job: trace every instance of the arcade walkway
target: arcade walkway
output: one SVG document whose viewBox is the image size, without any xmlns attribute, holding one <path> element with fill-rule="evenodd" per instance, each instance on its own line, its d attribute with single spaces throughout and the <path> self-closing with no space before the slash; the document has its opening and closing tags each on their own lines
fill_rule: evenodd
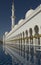
<svg viewBox="0 0 41 65">
<path fill-rule="evenodd" d="M 0 44 L 0 65 L 12 65 L 12 59 L 9 54 L 6 55 L 3 50 L 3 46 L 4 45 Z"/>
</svg>

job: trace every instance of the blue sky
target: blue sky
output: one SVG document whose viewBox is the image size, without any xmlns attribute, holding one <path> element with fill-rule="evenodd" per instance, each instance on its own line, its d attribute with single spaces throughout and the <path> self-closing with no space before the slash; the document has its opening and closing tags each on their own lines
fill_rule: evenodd
<svg viewBox="0 0 41 65">
<path fill-rule="evenodd" d="M 11 29 L 11 14 L 12 14 L 11 10 L 12 6 L 11 8 L 12 4 L 12 0 L 0 0 L 0 38 L 2 38 L 2 34 L 3 35 L 5 31 L 10 31 Z M 15 19 L 15 24 L 19 22 L 18 21 L 22 18 L 24 18 L 25 14 L 29 9 L 33 8 L 34 10 L 40 3 L 41 5 L 41 0 L 14 0 L 15 11 L 16 21 Z"/>
</svg>

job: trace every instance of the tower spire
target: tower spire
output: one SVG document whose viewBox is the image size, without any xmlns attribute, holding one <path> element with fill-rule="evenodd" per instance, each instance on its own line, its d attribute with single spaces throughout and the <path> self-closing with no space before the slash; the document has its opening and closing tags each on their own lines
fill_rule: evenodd
<svg viewBox="0 0 41 65">
<path fill-rule="evenodd" d="M 14 25 L 15 25 L 15 21 L 14 10 L 14 0 L 12 2 L 12 17 L 11 15 L 12 24 L 11 28 L 13 29 Z"/>
</svg>

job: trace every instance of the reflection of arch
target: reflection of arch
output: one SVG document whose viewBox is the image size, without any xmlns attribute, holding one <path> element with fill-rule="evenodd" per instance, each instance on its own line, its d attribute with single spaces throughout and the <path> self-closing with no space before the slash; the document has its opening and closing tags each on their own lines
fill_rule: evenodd
<svg viewBox="0 0 41 65">
<path fill-rule="evenodd" d="M 30 60 L 32 60 L 33 56 L 32 51 L 33 49 L 33 53 L 34 52 L 33 48 L 34 50 L 33 45 L 33 39 L 32 35 L 33 37 L 32 32 L 33 34 L 32 28 L 29 29 L 30 37 L 30 53 L 31 57 Z"/>
<path fill-rule="evenodd" d="M 39 29 L 38 25 L 35 25 L 34 30 L 35 30 L 35 34 L 38 34 L 39 30 Z"/>
<path fill-rule="evenodd" d="M 27 44 L 29 44 L 28 40 L 28 31 L 26 30 L 25 34 L 26 32 L 26 46 L 28 47 L 26 47 L 27 57 L 27 62 L 29 59 L 29 45 L 28 46 Z"/>
<path fill-rule="evenodd" d="M 24 49 L 24 59 L 25 57 L 25 43 L 24 34 L 24 30 L 23 32 L 23 37 Z"/>
<path fill-rule="evenodd" d="M 19 35 L 19 56 L 20 54 L 20 33 Z"/>
<path fill-rule="evenodd" d="M 30 52 L 31 56 L 30 60 L 33 64 L 34 62 L 34 48 L 32 46 Z"/>
<path fill-rule="evenodd" d="M 36 36 L 37 34 L 37 38 L 35 39 L 36 43 L 38 38 L 38 43 L 36 44 L 40 45 L 40 41 L 39 33 L 39 29 L 38 25 L 35 25 L 34 29 L 35 33 Z M 40 50 L 40 46 L 38 47 Z"/>
<path fill-rule="evenodd" d="M 21 49 L 21 57 L 22 55 L 22 33 L 20 33 L 21 37 L 21 40 L 20 38 L 21 41 L 20 43 L 21 47 L 20 45 Z"/>
<path fill-rule="evenodd" d="M 31 55 L 33 55 L 34 51 L 34 49 L 32 45 L 31 49 L 30 53 L 31 51 Z"/>
</svg>

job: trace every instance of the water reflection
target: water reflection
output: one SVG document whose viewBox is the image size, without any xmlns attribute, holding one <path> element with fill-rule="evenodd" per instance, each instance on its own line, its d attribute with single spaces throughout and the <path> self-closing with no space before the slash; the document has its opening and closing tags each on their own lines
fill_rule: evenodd
<svg viewBox="0 0 41 65">
<path fill-rule="evenodd" d="M 3 50 L 3 45 L 4 44 L 0 43 L 0 65 L 12 65 L 12 59 L 10 55 L 8 54 L 6 55 Z"/>
<path fill-rule="evenodd" d="M 37 65 L 41 65 L 40 62 L 41 58 L 40 54 L 41 56 L 41 52 L 40 51 L 36 51 L 36 61 Z"/>
<path fill-rule="evenodd" d="M 25 59 L 26 58 L 27 59 L 27 63 L 29 61 L 29 64 L 28 65 L 41 65 L 41 50 L 40 49 L 39 46 L 35 46 L 35 48 L 36 49 L 34 54 L 34 46 L 32 45 L 29 47 L 29 45 L 27 46 L 27 49 L 25 53 L 26 56 L 25 56 L 25 58 L 23 56 L 24 55 L 24 51 L 22 50 L 22 56 L 20 55 L 21 54 L 19 51 L 21 51 L 21 49 L 18 50 L 17 47 L 15 52 Z M 20 63 L 15 61 L 15 58 L 14 57 L 12 57 L 8 54 L 7 55 L 4 53 L 4 51 L 3 51 L 3 45 L 2 44 L 0 44 L 0 65 L 24 65 L 22 62 L 21 64 Z M 14 45 L 11 44 L 11 45 L 6 45 L 9 46 L 11 50 L 12 48 L 13 52 L 13 53 L 15 48 L 14 48 Z M 39 50 L 37 50 L 39 48 Z M 31 50 L 29 51 L 29 49 Z M 26 55 L 27 52 L 27 55 Z M 23 46 L 22 46 L 23 47 Z M 25 47 L 26 47 L 26 46 Z M 20 54 L 19 54 L 20 53 Z"/>
<path fill-rule="evenodd" d="M 33 64 L 34 62 L 34 48 L 32 46 L 30 49 L 30 53 L 31 57 L 30 60 Z"/>
<path fill-rule="evenodd" d="M 27 45 L 27 62 L 29 59 L 29 47 Z"/>
</svg>

